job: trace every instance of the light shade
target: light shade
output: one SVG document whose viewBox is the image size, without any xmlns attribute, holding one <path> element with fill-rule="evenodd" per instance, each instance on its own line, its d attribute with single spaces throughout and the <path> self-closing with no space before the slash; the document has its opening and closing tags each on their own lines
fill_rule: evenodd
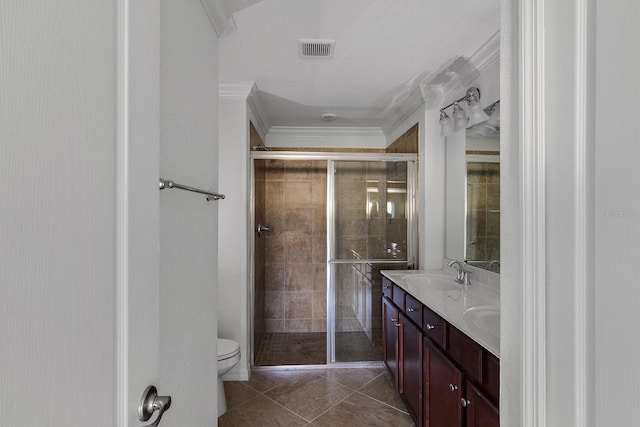
<svg viewBox="0 0 640 427">
<path fill-rule="evenodd" d="M 499 127 L 500 125 L 500 102 L 495 102 L 489 111 L 489 117 L 488 124 L 495 127 Z"/>
<path fill-rule="evenodd" d="M 469 117 L 468 126 L 472 126 L 478 123 L 486 121 L 490 118 L 484 111 L 477 95 L 474 92 L 469 95 L 468 103 L 469 113 Z"/>
<path fill-rule="evenodd" d="M 441 127 L 441 131 L 440 136 L 443 137 L 447 136 L 451 134 L 455 131 L 453 120 L 443 111 L 441 111 L 440 114 L 440 118 L 439 122 Z"/>
<path fill-rule="evenodd" d="M 466 128 L 468 125 L 469 120 L 465 111 L 460 107 L 458 103 L 454 103 L 453 116 L 455 128 L 456 131 Z"/>
</svg>

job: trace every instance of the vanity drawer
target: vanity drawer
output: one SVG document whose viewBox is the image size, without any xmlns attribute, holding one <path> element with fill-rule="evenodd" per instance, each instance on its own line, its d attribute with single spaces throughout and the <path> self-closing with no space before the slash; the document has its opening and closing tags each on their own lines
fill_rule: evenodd
<svg viewBox="0 0 640 427">
<path fill-rule="evenodd" d="M 411 295 L 406 293 L 405 304 L 405 312 L 408 317 L 418 325 L 422 325 L 422 318 L 423 306 L 421 302 L 420 302 Z"/>
<path fill-rule="evenodd" d="M 392 290 L 392 299 L 394 303 L 401 311 L 405 311 L 405 298 L 406 292 L 401 288 L 395 285 L 393 285 Z"/>
<path fill-rule="evenodd" d="M 383 276 L 382 284 L 382 288 L 383 296 L 388 298 L 391 299 L 392 297 L 392 283 L 388 278 L 384 277 Z"/>
<path fill-rule="evenodd" d="M 449 327 L 448 336 L 449 336 L 448 345 L 448 352 L 451 358 L 463 368 L 468 378 L 482 384 L 482 373 L 483 351 L 482 347 L 463 333 L 453 327 Z"/>
<path fill-rule="evenodd" d="M 444 349 L 446 348 L 446 331 L 447 325 L 445 320 L 424 305 L 423 307 L 423 316 L 422 327 L 425 335 L 433 341 L 437 345 Z"/>
</svg>

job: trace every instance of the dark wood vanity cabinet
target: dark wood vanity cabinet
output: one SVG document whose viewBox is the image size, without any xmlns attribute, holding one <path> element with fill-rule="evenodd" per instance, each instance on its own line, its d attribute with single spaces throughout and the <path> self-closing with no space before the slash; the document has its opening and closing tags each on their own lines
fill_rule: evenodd
<svg viewBox="0 0 640 427">
<path fill-rule="evenodd" d="M 464 387 L 464 377 L 462 373 L 429 339 L 424 339 L 424 348 L 423 373 L 425 380 L 425 387 L 423 404 L 424 408 L 424 426 L 437 427 L 461 427 L 463 419 L 462 402 Z"/>
<path fill-rule="evenodd" d="M 398 390 L 405 403 L 410 414 L 416 422 L 416 425 L 422 425 L 422 394 L 423 388 L 422 361 L 423 335 L 421 329 L 412 322 L 403 313 L 399 313 L 399 320 L 400 325 L 399 332 L 399 360 L 398 364 L 399 380 L 399 385 Z"/>
<path fill-rule="evenodd" d="M 399 377 L 397 372 L 398 350 L 399 349 L 398 336 L 399 325 L 398 320 L 398 310 L 389 299 L 383 298 L 382 308 L 383 314 L 383 360 L 394 379 L 397 389 Z"/>
<path fill-rule="evenodd" d="M 471 382 L 467 380 L 466 385 L 466 403 L 465 411 L 466 413 L 466 427 L 499 427 L 500 421 L 499 412 L 497 408 L 487 397 L 482 391 Z"/>
<path fill-rule="evenodd" d="M 397 390 L 400 394 L 417 426 L 432 427 L 499 427 L 499 412 L 497 406 L 499 395 L 499 360 L 466 335 L 451 325 L 413 297 L 384 277 L 383 282 L 383 327 L 384 361 L 394 378 Z"/>
</svg>

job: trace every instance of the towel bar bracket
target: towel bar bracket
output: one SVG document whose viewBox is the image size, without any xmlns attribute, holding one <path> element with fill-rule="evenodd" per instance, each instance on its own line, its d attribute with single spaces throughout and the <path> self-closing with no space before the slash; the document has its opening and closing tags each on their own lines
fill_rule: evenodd
<svg viewBox="0 0 640 427">
<path fill-rule="evenodd" d="M 159 179 L 159 190 L 162 190 L 166 188 L 175 188 L 184 190 L 198 193 L 206 195 L 207 201 L 213 201 L 222 199 L 226 199 L 224 194 L 215 193 L 202 190 L 192 187 L 187 186 L 180 184 L 178 184 L 171 180 Z"/>
</svg>

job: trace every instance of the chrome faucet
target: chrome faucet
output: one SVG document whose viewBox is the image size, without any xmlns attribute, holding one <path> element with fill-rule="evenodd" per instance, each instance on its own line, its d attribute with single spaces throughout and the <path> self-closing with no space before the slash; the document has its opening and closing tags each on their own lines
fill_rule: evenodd
<svg viewBox="0 0 640 427">
<path fill-rule="evenodd" d="M 455 281 L 460 284 L 466 285 L 470 285 L 469 276 L 470 273 L 465 269 L 465 263 L 461 261 L 455 260 L 448 264 L 449 267 L 456 266 L 457 272 Z"/>
</svg>

